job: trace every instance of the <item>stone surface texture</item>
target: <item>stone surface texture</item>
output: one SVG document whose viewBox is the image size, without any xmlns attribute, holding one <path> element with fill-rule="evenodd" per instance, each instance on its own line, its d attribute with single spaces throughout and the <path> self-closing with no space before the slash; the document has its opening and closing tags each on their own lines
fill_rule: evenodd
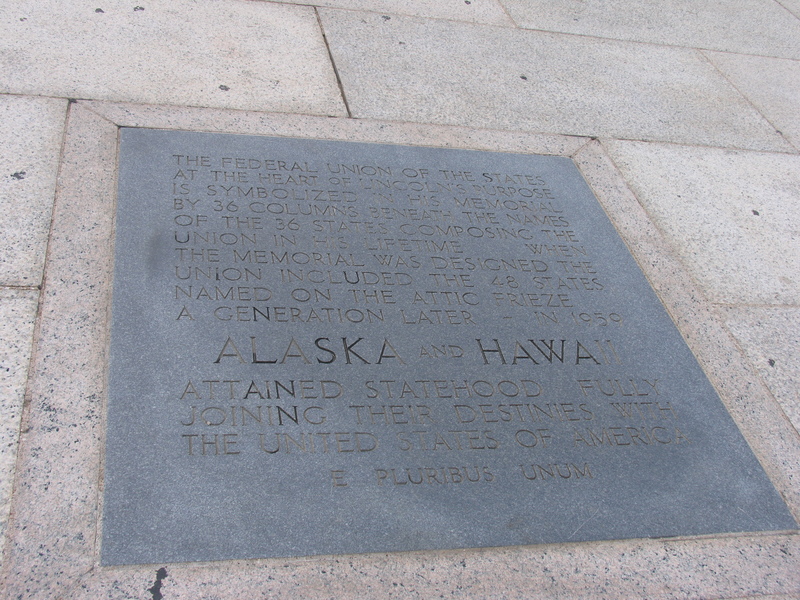
<svg viewBox="0 0 800 600">
<path fill-rule="evenodd" d="M 27 370 L 33 336 L 33 329 L 38 301 L 38 292 L 34 290 L 0 288 L 0 536 L 0 553 L 5 541 L 5 532 L 10 503 L 17 453 L 17 443 L 27 375 Z"/>
<path fill-rule="evenodd" d="M 800 596 L 800 536 L 796 531 L 465 550 L 109 567 L 99 566 L 103 452 L 118 126 L 130 126 L 571 156 L 645 274 L 795 519 L 800 519 L 800 435 L 798 431 L 799 227 L 800 0 L 690 0 L 585 2 L 496 0 L 398 1 L 324 0 L 299 3 L 256 0 L 26 1 L 7 3 L 0 18 L 0 231 L 0 470 L 0 598 L 147 598 L 217 600 L 231 598 L 608 598 L 797 600 Z"/>
<path fill-rule="evenodd" d="M 715 52 L 705 52 L 708 58 L 758 109 L 796 148 L 800 148 L 800 118 L 796 109 L 796 100 L 800 92 L 800 63 L 796 60 L 788 60 L 757 56 L 752 56 Z"/>
<path fill-rule="evenodd" d="M 610 154 L 655 222 L 664 232 L 708 296 L 716 302 L 730 304 L 797 304 L 800 293 L 800 203 L 800 157 L 786 154 L 772 155 L 703 148 L 612 141 L 607 144 Z"/>
<path fill-rule="evenodd" d="M 421 17 L 480 23 L 494 25 L 513 26 L 514 22 L 510 18 L 499 0 L 473 0 L 469 2 L 462 0 L 411 0 L 403 2 L 398 2 L 394 0 L 320 0 L 315 6 L 331 8 L 369 11 L 389 15 L 408 15 Z M 276 0 L 280 2 L 295 3 L 290 0 Z"/>
<path fill-rule="evenodd" d="M 34 286 L 41 283 L 53 198 L 55 191 L 59 155 L 62 141 L 67 102 L 61 99 L 2 96 L 0 100 L 0 233 L 0 285 Z"/>
<path fill-rule="evenodd" d="M 765 307 L 725 307 L 723 314 L 728 327 L 761 377 L 778 400 L 786 414 L 796 429 L 800 432 L 800 309 L 784 307 L 777 308 Z"/>
<path fill-rule="evenodd" d="M 698 52 L 688 49 L 442 21 L 397 17 L 386 20 L 379 14 L 319 10 L 351 112 L 356 117 L 614 137 L 729 146 L 766 150 L 792 149 L 773 128 Z"/>
<path fill-rule="evenodd" d="M 675 0 L 668 2 L 653 0 L 613 0 L 605 2 L 573 2 L 569 0 L 501 0 L 517 24 L 525 28 L 661 44 L 683 46 L 749 54 L 800 59 L 800 21 L 789 17 L 786 9 L 774 0 L 701 0 Z"/>
<path fill-rule="evenodd" d="M 0 21 L 0 90 L 5 93 L 128 101 L 150 104 L 223 107 L 233 109 L 266 110 L 342 116 L 344 109 L 316 17 L 312 7 L 237 0 L 198 3 L 187 0 L 152 0 L 143 5 L 115 0 L 99 10 L 96 1 L 65 2 L 58 0 L 26 0 L 9 7 Z"/>
</svg>

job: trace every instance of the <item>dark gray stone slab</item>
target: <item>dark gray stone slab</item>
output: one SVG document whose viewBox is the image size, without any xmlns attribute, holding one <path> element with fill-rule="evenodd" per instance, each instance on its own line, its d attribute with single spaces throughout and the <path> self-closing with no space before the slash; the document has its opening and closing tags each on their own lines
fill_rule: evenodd
<svg viewBox="0 0 800 600">
<path fill-rule="evenodd" d="M 491 546 L 789 529 L 797 526 L 634 261 L 571 161 L 565 158 L 123 128 L 121 135 L 102 552 L 103 564 L 143 563 Z"/>
</svg>

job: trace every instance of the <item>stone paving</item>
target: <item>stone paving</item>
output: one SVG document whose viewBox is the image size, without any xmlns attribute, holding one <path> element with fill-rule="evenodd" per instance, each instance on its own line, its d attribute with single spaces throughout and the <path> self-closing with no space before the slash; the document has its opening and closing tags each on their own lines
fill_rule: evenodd
<svg viewBox="0 0 800 600">
<path fill-rule="evenodd" d="M 468 0 L 321 0 L 307 4 L 245 0 L 20 0 L 4 2 L 0 25 L 0 535 L 3 598 L 368 598 L 399 597 L 514 598 L 800 598 L 800 536 L 791 532 L 469 550 L 125 567 L 99 567 L 104 393 L 118 126 L 131 126 L 391 143 L 572 156 L 654 287 L 795 518 L 800 519 L 800 56 L 800 0 Z"/>
</svg>

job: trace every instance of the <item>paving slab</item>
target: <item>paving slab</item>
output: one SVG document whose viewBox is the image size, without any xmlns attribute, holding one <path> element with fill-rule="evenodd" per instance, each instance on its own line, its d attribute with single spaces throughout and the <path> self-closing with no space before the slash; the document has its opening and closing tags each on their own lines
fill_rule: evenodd
<svg viewBox="0 0 800 600">
<path fill-rule="evenodd" d="M 767 154 L 704 148 L 608 140 L 604 144 L 652 219 L 663 232 L 707 296 L 714 302 L 730 304 L 779 304 L 798 305 L 800 301 L 800 252 L 798 244 L 800 180 L 800 157 L 782 154 Z"/>
<path fill-rule="evenodd" d="M 762 378 L 766 383 L 796 429 L 800 432 L 800 309 L 793 308 L 745 307 L 724 307 L 723 314 L 727 325 Z"/>
<path fill-rule="evenodd" d="M 507 26 L 516 26 L 498 0 L 471 0 L 467 3 L 463 0 L 408 0 L 401 2 L 394 0 L 314 0 L 313 5 L 322 7 L 369 11 L 381 13 L 387 15 L 404 15 Z M 273 0 L 271 1 L 297 3 L 296 0 Z"/>
<path fill-rule="evenodd" d="M 23 0 L 8 8 L 0 21 L 0 90 L 10 93 L 128 101 L 146 103 L 286 111 L 325 115 L 343 115 L 345 111 L 316 17 L 312 7 L 236 0 L 197 3 L 186 0 L 150 0 L 142 5 L 118 0 L 101 1 Z"/>
<path fill-rule="evenodd" d="M 578 2 L 570 0 L 500 0 L 518 25 L 526 28 L 609 38 L 791 58 L 800 58 L 800 21 L 774 0 L 673 0 L 669 2 L 654 0 L 617 0 Z"/>
<path fill-rule="evenodd" d="M 659 140 L 771 150 L 793 150 L 746 100 L 696 51 L 684 49 L 452 22 L 395 17 L 385 21 L 380 14 L 320 9 L 323 25 L 353 116 L 359 117 L 556 133 Z"/>
<path fill-rule="evenodd" d="M 717 52 L 705 52 L 705 54 L 741 93 L 747 97 L 758 109 L 795 147 L 800 149 L 800 62 L 797 61 Z"/>
<path fill-rule="evenodd" d="M 6 524 L 9 512 L 16 460 L 20 421 L 22 410 L 39 293 L 35 290 L 27 290 L 0 288 L 0 554 L 4 546 Z"/>
<path fill-rule="evenodd" d="M 67 105 L 65 100 L 11 96 L 0 96 L 0 233 L 0 285 L 33 286 L 40 284 L 48 235 Z"/>
</svg>

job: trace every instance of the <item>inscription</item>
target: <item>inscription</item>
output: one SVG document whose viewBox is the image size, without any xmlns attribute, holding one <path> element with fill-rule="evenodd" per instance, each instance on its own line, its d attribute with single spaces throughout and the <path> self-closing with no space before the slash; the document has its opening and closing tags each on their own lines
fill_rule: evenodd
<svg viewBox="0 0 800 600">
<path fill-rule="evenodd" d="M 570 161 L 559 158 L 123 129 L 118 206 L 105 490 L 104 563 L 182 561 L 514 544 L 568 540 L 643 537 L 789 527 L 789 517 L 632 258 Z M 584 506 L 603 506 L 603 519 L 574 522 Z M 660 519 L 627 518 L 642 506 Z M 200 521 L 227 525 L 199 532 L 194 523 Z M 742 471 L 756 491 L 740 493 Z"/>
</svg>

